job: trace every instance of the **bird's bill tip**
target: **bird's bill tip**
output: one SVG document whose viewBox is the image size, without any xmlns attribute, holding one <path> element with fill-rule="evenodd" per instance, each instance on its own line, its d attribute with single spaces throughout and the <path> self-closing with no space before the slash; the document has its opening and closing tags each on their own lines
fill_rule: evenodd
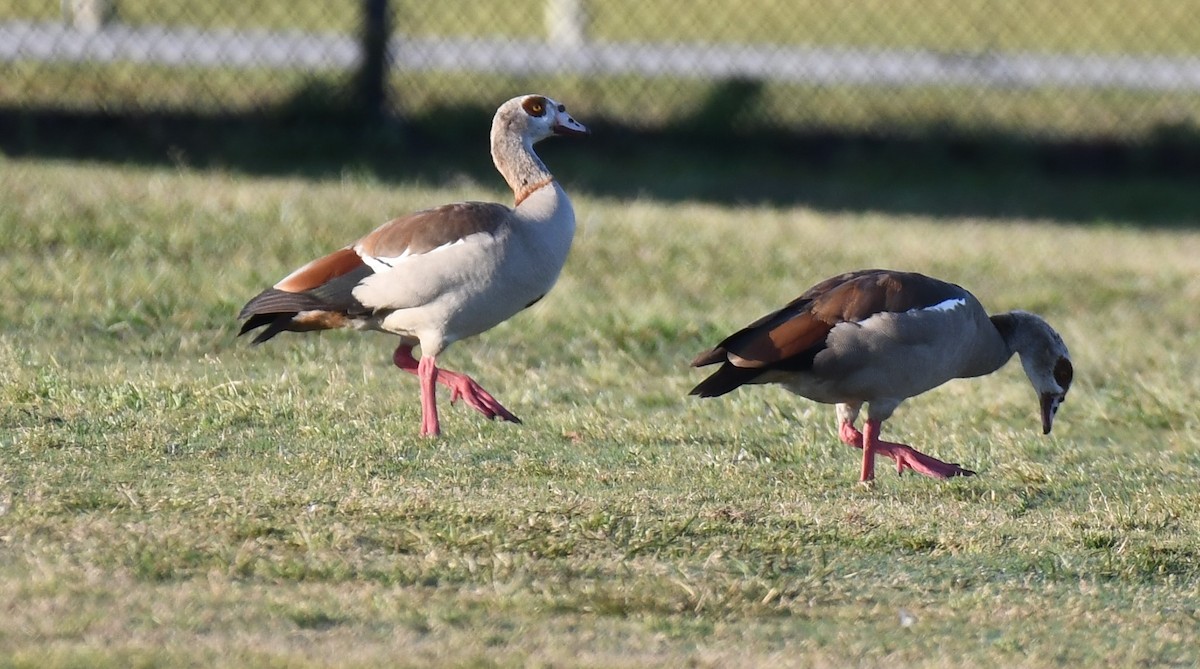
<svg viewBox="0 0 1200 669">
<path fill-rule="evenodd" d="M 551 130 L 553 134 L 563 136 L 585 136 L 591 134 L 590 130 L 583 124 L 574 119 L 564 108 L 560 106 L 558 111 L 555 115 Z"/>
<path fill-rule="evenodd" d="M 1043 434 L 1045 435 L 1051 432 L 1056 413 L 1061 400 L 1055 393 L 1043 393 L 1040 399 L 1042 426 Z"/>
<path fill-rule="evenodd" d="M 557 123 L 553 126 L 552 131 L 555 135 L 564 136 L 586 136 L 592 133 L 587 127 L 580 123 L 572 119 L 567 122 L 561 123 Z"/>
</svg>

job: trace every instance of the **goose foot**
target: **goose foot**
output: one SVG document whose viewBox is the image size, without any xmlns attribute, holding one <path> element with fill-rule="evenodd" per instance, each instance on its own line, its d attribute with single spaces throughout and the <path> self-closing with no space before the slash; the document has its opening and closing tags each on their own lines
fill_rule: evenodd
<svg viewBox="0 0 1200 669">
<path fill-rule="evenodd" d="M 451 389 L 451 403 L 453 404 L 460 398 L 464 400 L 467 405 L 479 412 L 489 419 L 499 418 L 503 420 L 515 423 L 521 423 L 520 419 L 504 407 L 489 393 L 467 375 L 440 369 L 439 380 Z"/>
<path fill-rule="evenodd" d="M 521 423 L 520 419 L 504 407 L 495 398 L 472 379 L 464 374 L 437 368 L 434 356 L 424 356 L 419 363 L 412 355 L 412 345 L 402 344 L 394 351 L 393 362 L 399 369 L 418 375 L 422 380 L 422 426 L 421 435 L 426 436 L 437 436 L 440 432 L 434 395 L 432 390 L 434 383 L 440 383 L 450 388 L 452 405 L 460 398 L 469 406 L 482 414 L 489 419 L 499 418 L 508 422 Z M 428 366 L 428 371 L 422 372 L 422 366 Z M 433 377 L 428 381 L 426 376 Z"/>
<path fill-rule="evenodd" d="M 945 479 L 956 476 L 974 476 L 976 472 L 966 469 L 955 463 L 948 463 L 922 453 L 905 444 L 882 441 L 877 441 L 876 452 L 892 459 L 896 462 L 898 474 L 903 473 L 905 469 L 911 469 L 920 474 L 938 479 Z"/>
<path fill-rule="evenodd" d="M 898 473 L 903 473 L 905 469 L 910 469 L 920 474 L 938 479 L 945 479 L 956 476 L 974 476 L 976 472 L 966 469 L 955 463 L 947 463 L 920 452 L 905 444 L 880 440 L 878 436 L 881 426 L 880 422 L 869 421 L 864 425 L 873 444 L 869 452 L 864 448 L 864 466 L 860 482 L 866 482 L 873 479 L 874 458 L 876 454 L 892 459 L 896 462 Z M 839 424 L 839 438 L 848 445 L 863 450 L 865 436 L 846 420 Z"/>
</svg>

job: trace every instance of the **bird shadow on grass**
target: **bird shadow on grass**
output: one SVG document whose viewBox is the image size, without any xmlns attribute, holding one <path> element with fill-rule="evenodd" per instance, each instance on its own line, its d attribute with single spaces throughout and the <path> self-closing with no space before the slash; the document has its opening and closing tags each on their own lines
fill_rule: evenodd
<svg viewBox="0 0 1200 669">
<path fill-rule="evenodd" d="M 1200 131 L 1192 127 L 1164 127 L 1138 142 L 1045 140 L 999 131 L 960 131 L 937 124 L 906 128 L 903 138 L 815 129 L 790 131 L 748 128 L 736 122 L 756 104 L 762 88 L 752 81 L 732 81 L 716 87 L 691 116 L 665 130 L 638 128 L 617 119 L 589 117 L 579 112 L 594 132 L 590 139 L 547 141 L 538 151 L 571 191 L 603 197 L 778 206 L 804 206 L 831 212 L 873 212 L 900 216 L 1009 218 L 1154 227 L 1196 227 L 1195 181 L 1200 174 Z M 298 93 L 294 102 L 279 109 L 236 115 L 172 113 L 126 114 L 0 107 L 0 151 L 10 157 L 37 157 L 148 165 L 173 164 L 250 174 L 330 178 L 352 170 L 384 181 L 438 185 L 469 180 L 501 186 L 486 149 L 492 109 L 481 106 L 436 107 L 404 119 L 365 119 L 351 110 L 321 102 L 336 98 L 318 91 Z"/>
</svg>

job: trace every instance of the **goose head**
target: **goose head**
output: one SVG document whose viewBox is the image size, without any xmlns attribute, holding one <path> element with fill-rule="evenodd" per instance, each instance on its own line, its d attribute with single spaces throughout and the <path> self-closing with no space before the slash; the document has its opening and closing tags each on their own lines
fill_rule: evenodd
<svg viewBox="0 0 1200 669">
<path fill-rule="evenodd" d="M 1015 311 L 1009 314 L 1012 326 L 1006 336 L 1012 349 L 1019 355 L 1024 370 L 1039 397 L 1043 434 L 1050 433 L 1057 410 L 1065 399 L 1073 379 L 1073 367 L 1068 350 L 1060 335 L 1043 318 L 1027 312 Z"/>
<path fill-rule="evenodd" d="M 509 134 L 521 137 L 529 146 L 552 135 L 576 136 L 589 134 L 589 130 L 570 115 L 564 105 L 544 95 L 532 94 L 512 98 L 499 107 L 493 122 L 493 136 L 499 133 Z"/>
</svg>

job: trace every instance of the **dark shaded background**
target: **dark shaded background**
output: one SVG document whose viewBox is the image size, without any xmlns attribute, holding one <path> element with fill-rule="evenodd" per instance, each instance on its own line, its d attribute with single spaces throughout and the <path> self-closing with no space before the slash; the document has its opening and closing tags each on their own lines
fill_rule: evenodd
<svg viewBox="0 0 1200 669">
<path fill-rule="evenodd" d="M 732 79 L 687 84 L 703 94 L 671 123 L 640 123 L 633 114 L 605 115 L 563 99 L 595 132 L 586 149 L 558 152 L 553 141 L 539 149 L 571 188 L 601 196 L 809 206 L 828 211 L 875 211 L 893 214 L 1038 218 L 1073 223 L 1192 227 L 1197 219 L 1200 138 L 1190 94 L 1160 93 L 1188 111 L 1145 124 L 1150 129 L 1127 134 L 1096 133 L 1083 114 L 1071 133 L 957 124 L 932 113 L 915 113 L 893 126 L 881 122 L 865 128 L 773 121 L 757 112 L 770 94 L 768 81 Z M 417 84 L 455 86 L 432 79 L 388 78 L 385 46 L 395 17 L 385 0 L 363 0 L 352 9 L 359 13 L 359 37 L 367 55 L 358 71 L 314 74 L 295 90 L 264 105 L 222 110 L 220 99 L 188 108 L 123 103 L 83 65 L 68 86 L 95 86 L 95 105 L 47 103 L 45 96 L 24 100 L 19 87 L 41 85 L 37 68 L 10 72 L 7 80 L 17 94 L 0 95 L 0 152 L 8 156 L 215 168 L 241 173 L 325 177 L 351 170 L 368 172 L 383 180 L 440 184 L 464 178 L 498 184 L 486 149 L 490 117 L 501 99 L 491 89 L 441 102 Z M 490 87 L 510 93 L 537 91 L 557 95 L 555 78 L 532 75 L 503 78 Z M 670 95 L 669 83 L 645 79 L 622 91 L 636 105 L 640 96 Z M 938 92 L 942 100 L 977 106 L 976 91 L 966 88 Z M 609 89 L 573 81 L 567 88 L 588 91 L 588 97 L 601 100 Z M 1097 101 L 1112 92 L 1095 91 Z"/>
</svg>

